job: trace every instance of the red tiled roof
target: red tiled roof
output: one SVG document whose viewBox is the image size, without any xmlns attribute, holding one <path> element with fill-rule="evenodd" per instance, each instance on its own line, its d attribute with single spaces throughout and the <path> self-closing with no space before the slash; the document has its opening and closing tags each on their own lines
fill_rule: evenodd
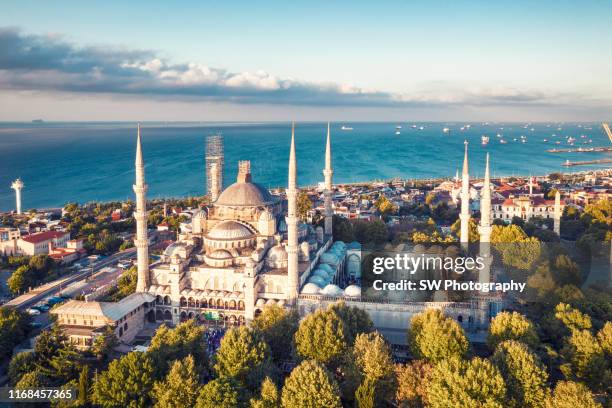
<svg viewBox="0 0 612 408">
<path fill-rule="evenodd" d="M 57 238 L 60 238 L 68 234 L 67 232 L 53 231 L 46 231 L 38 233 L 34 234 L 31 234 L 22 238 L 24 241 L 35 244 L 50 240 Z"/>
</svg>

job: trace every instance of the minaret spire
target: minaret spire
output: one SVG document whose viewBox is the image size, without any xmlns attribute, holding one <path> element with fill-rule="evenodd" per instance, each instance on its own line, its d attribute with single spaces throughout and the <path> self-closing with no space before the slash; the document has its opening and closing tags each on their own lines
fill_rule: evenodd
<svg viewBox="0 0 612 408">
<path fill-rule="evenodd" d="M 555 194 L 554 213 L 553 218 L 554 216 L 554 228 L 553 228 L 555 233 L 560 236 L 560 222 L 562 213 L 560 196 L 560 192 L 557 190 Z"/>
<path fill-rule="evenodd" d="M 148 248 L 147 225 L 146 194 L 148 187 L 145 183 L 145 176 L 144 163 L 142 153 L 140 124 L 138 124 L 136 153 L 135 166 L 135 184 L 132 186 L 136 196 L 136 209 L 134 213 L 137 228 L 136 235 L 134 242 L 137 249 L 137 283 L 136 292 L 145 292 L 149 286 L 149 263 Z"/>
<path fill-rule="evenodd" d="M 467 249 L 469 241 L 469 223 L 470 217 L 469 202 L 470 198 L 469 191 L 469 179 L 468 156 L 468 143 L 466 139 L 464 143 L 465 147 L 462 175 L 461 195 L 460 230 L 460 241 L 464 249 Z"/>
<path fill-rule="evenodd" d="M 288 203 L 288 212 L 286 220 L 287 228 L 287 245 L 286 249 L 288 256 L 288 300 L 290 304 L 295 305 L 297 301 L 299 286 L 298 253 L 298 230 L 297 207 L 297 197 L 298 193 L 297 186 L 297 163 L 295 149 L 295 135 L 294 130 L 295 126 L 292 122 L 292 128 L 290 152 L 289 158 L 288 187 L 286 192 Z"/>
<path fill-rule="evenodd" d="M 486 163 L 484 180 L 481 192 L 481 201 L 480 205 L 481 215 L 479 229 L 480 238 L 479 249 L 480 255 L 484 261 L 484 267 L 479 272 L 479 283 L 488 283 L 490 280 L 491 255 L 490 248 L 490 238 L 492 229 L 491 222 L 491 193 L 490 178 L 489 155 L 487 152 L 486 159 Z"/>
<path fill-rule="evenodd" d="M 324 193 L 325 203 L 325 235 L 332 235 L 333 227 L 333 212 L 332 193 L 333 187 L 332 178 L 333 174 L 331 148 L 330 128 L 330 124 L 328 121 L 327 132 L 326 150 L 325 157 L 325 168 L 323 172 L 325 179 L 325 189 Z"/>
</svg>

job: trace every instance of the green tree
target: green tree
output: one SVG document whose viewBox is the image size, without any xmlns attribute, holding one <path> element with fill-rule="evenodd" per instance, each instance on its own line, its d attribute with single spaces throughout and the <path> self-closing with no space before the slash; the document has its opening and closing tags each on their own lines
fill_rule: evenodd
<svg viewBox="0 0 612 408">
<path fill-rule="evenodd" d="M 406 408 L 423 408 L 427 406 L 428 400 L 428 392 L 432 367 L 430 363 L 424 360 L 414 360 L 409 363 L 404 365 L 397 364 L 396 369 L 397 390 L 395 396 L 401 407 Z"/>
<path fill-rule="evenodd" d="M 100 362 L 105 362 L 109 361 L 114 348 L 118 346 L 119 342 L 113 330 L 110 326 L 106 326 L 103 333 L 95 338 L 91 350 L 92 352 L 97 358 Z"/>
<path fill-rule="evenodd" d="M 602 349 L 605 354 L 608 361 L 612 361 L 612 322 L 608 321 L 597 334 L 597 339 Z"/>
<path fill-rule="evenodd" d="M 561 303 L 555 307 L 555 315 L 556 319 L 563 323 L 563 324 L 570 332 L 576 330 L 591 330 L 592 324 L 590 316 L 581 312 L 577 309 L 572 307 L 569 304 Z"/>
<path fill-rule="evenodd" d="M 293 370 L 286 380 L 282 390 L 281 405 L 284 408 L 319 408 L 323 407 L 330 408 L 341 408 L 340 393 L 338 385 L 330 373 L 318 362 L 312 360 L 308 360 L 303 362 Z"/>
<path fill-rule="evenodd" d="M 580 383 L 569 381 L 559 381 L 556 386 L 548 403 L 547 408 L 601 408 L 600 404 L 596 402 L 590 390 L 584 385 Z"/>
<path fill-rule="evenodd" d="M 0 359 L 8 358 L 12 353 L 13 348 L 19 343 L 24 340 L 29 332 L 30 328 L 31 317 L 27 314 L 8 307 L 0 307 Z"/>
<path fill-rule="evenodd" d="M 306 316 L 302 321 L 294 337 L 296 349 L 299 356 L 305 359 L 313 359 L 322 364 L 333 366 L 339 363 L 340 358 L 347 349 L 348 345 L 347 339 L 348 337 L 346 329 L 342 320 L 334 311 L 329 310 L 318 310 Z"/>
<path fill-rule="evenodd" d="M 434 408 L 459 407 L 474 407 L 501 408 L 505 407 L 506 387 L 502 376 L 498 369 L 487 360 L 477 358 L 467 361 L 456 358 L 450 358 L 440 362 L 432 369 L 428 397 L 428 407 Z"/>
<path fill-rule="evenodd" d="M 528 237 L 519 225 L 509 225 L 505 226 L 493 225 L 491 235 L 491 242 L 494 248 L 501 253 L 502 259 L 504 264 L 511 267 L 528 271 L 540 256 L 541 250 L 539 241 L 533 237 Z"/>
<path fill-rule="evenodd" d="M 79 376 L 78 387 L 77 405 L 82 407 L 88 405 L 90 398 L 90 387 L 89 366 L 84 364 Z"/>
<path fill-rule="evenodd" d="M 22 265 L 15 270 L 11 275 L 7 281 L 8 287 L 11 293 L 15 295 L 25 291 L 34 284 L 33 274 L 31 268 L 26 265 Z"/>
<path fill-rule="evenodd" d="M 173 361 L 182 359 L 189 355 L 193 356 L 196 368 L 202 377 L 207 374 L 209 365 L 205 342 L 203 336 L 204 328 L 196 324 L 194 320 L 189 320 L 180 324 L 173 329 L 163 325 L 159 327 L 151 341 L 151 344 L 147 352 L 152 359 L 156 372 L 156 379 L 161 379 L 166 375 Z"/>
<path fill-rule="evenodd" d="M 544 407 L 547 399 L 548 393 L 546 383 L 548 376 L 547 372 L 537 356 L 524 344 L 515 340 L 506 340 L 498 345 L 496 350 L 492 358 L 492 362 L 498 367 L 506 384 L 510 405 L 515 407 L 536 408 Z"/>
<path fill-rule="evenodd" d="M 376 397 L 377 389 L 377 382 L 367 377 L 366 377 L 357 389 L 355 394 L 356 408 L 374 408 L 378 405 L 376 403 L 377 401 Z"/>
<path fill-rule="evenodd" d="M 297 199 L 297 214 L 299 218 L 303 221 L 305 221 L 307 217 L 308 213 L 313 207 L 312 202 L 306 192 L 299 192 Z"/>
<path fill-rule="evenodd" d="M 139 352 L 131 352 L 119 359 L 111 362 L 107 370 L 98 375 L 94 383 L 92 399 L 94 403 L 105 408 L 126 407 L 134 408 L 147 407 L 151 406 L 150 394 L 153 384 L 153 376 L 154 372 L 152 360 L 147 354 Z"/>
<path fill-rule="evenodd" d="M 15 385 L 21 378 L 25 374 L 32 371 L 36 368 L 35 361 L 36 361 L 35 356 L 33 352 L 20 352 L 13 356 L 9 364 L 8 369 L 8 373 L 9 381 L 10 385 Z"/>
<path fill-rule="evenodd" d="M 280 394 L 278 389 L 275 383 L 267 376 L 262 383 L 260 389 L 259 398 L 252 398 L 250 401 L 250 408 L 280 408 Z"/>
<path fill-rule="evenodd" d="M 507 340 L 515 340 L 520 341 L 531 347 L 537 347 L 539 340 L 535 328 L 532 322 L 520 313 L 516 312 L 501 312 L 494 317 L 490 322 L 489 331 L 487 339 L 487 344 L 491 350 L 495 350 L 500 343 Z"/>
<path fill-rule="evenodd" d="M 478 228 L 478 224 L 471 217 L 468 223 L 468 239 L 470 243 L 478 242 L 480 239 Z M 451 226 L 451 231 L 460 239 L 461 222 L 460 218 L 454 222 Z"/>
<path fill-rule="evenodd" d="M 601 389 L 604 378 L 603 374 L 606 370 L 607 365 L 604 353 L 595 336 L 588 330 L 573 330 L 570 336 L 565 339 L 561 354 L 565 362 L 560 368 L 566 378 L 571 380 L 575 379 L 586 382 L 594 389 Z"/>
<path fill-rule="evenodd" d="M 397 206 L 396 206 L 383 194 L 381 194 L 377 200 L 374 205 L 382 216 L 384 216 L 395 213 L 397 210 Z"/>
<path fill-rule="evenodd" d="M 260 315 L 254 319 L 252 326 L 261 333 L 265 341 L 270 348 L 272 358 L 277 361 L 291 358 L 292 342 L 293 337 L 298 327 L 299 317 L 296 311 L 292 310 L 288 310 L 275 304 L 271 305 L 266 305 Z"/>
<path fill-rule="evenodd" d="M 55 325 L 49 330 L 42 331 L 37 338 L 34 349 L 37 369 L 48 381 L 47 386 L 58 386 L 78 377 L 81 367 L 80 361 L 81 357 L 74 347 L 68 342 L 68 338 L 63 331 L 60 326 Z"/>
<path fill-rule="evenodd" d="M 222 407 L 233 408 L 246 408 L 248 405 L 244 391 L 236 380 L 230 377 L 222 377 L 209 382 L 201 388 L 195 407 L 198 408 L 218 408 Z"/>
<path fill-rule="evenodd" d="M 197 400 L 199 388 L 199 375 L 196 369 L 193 357 L 190 355 L 181 360 L 176 360 L 172 365 L 169 372 L 164 381 L 156 382 L 153 387 L 152 396 L 155 403 L 155 407 L 164 408 L 174 408 L 193 407 Z"/>
<path fill-rule="evenodd" d="M 367 312 L 360 308 L 353 306 L 348 306 L 345 302 L 342 301 L 330 304 L 329 309 L 338 315 L 342 321 L 347 335 L 347 340 L 349 344 L 353 343 L 356 336 L 362 333 L 368 333 L 374 330 L 373 324 Z"/>
<path fill-rule="evenodd" d="M 353 354 L 357 365 L 364 376 L 375 381 L 390 381 L 394 375 L 394 365 L 390 349 L 384 338 L 377 332 L 359 334 L 356 338 L 353 350 Z"/>
<path fill-rule="evenodd" d="M 241 327 L 229 329 L 222 338 L 220 346 L 216 355 L 214 369 L 219 377 L 234 377 L 242 386 L 253 385 L 259 385 L 269 367 L 270 351 L 268 346 L 259 332 L 247 326 L 239 326 Z"/>
<path fill-rule="evenodd" d="M 438 309 L 428 309 L 425 311 L 413 316 L 408 332 L 408 344 L 413 354 L 418 358 L 423 358 L 435 363 L 454 356 L 459 357 L 465 356 L 468 350 L 469 343 L 460 325 L 451 318 L 446 316 Z"/>
</svg>

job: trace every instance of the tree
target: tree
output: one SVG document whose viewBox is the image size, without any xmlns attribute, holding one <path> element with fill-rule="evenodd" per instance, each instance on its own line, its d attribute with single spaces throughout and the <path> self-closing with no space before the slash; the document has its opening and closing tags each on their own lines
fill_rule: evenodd
<svg viewBox="0 0 612 408">
<path fill-rule="evenodd" d="M 374 204 L 374 205 L 382 216 L 385 216 L 389 214 L 395 213 L 397 210 L 397 206 L 396 206 L 383 194 L 381 194 L 377 200 Z"/>
<path fill-rule="evenodd" d="M 169 372 L 164 381 L 156 382 L 153 387 L 152 396 L 155 403 L 155 407 L 164 408 L 174 408 L 193 407 L 197 400 L 199 388 L 199 375 L 196 369 L 193 357 L 190 355 L 181 360 L 176 360 L 172 365 Z"/>
<path fill-rule="evenodd" d="M 446 317 L 439 309 L 428 309 L 425 311 L 416 315 L 412 318 L 408 333 L 408 344 L 413 354 L 418 358 L 423 358 L 435 363 L 454 356 L 459 357 L 463 357 L 468 351 L 469 343 L 460 325 L 450 317 Z"/>
<path fill-rule="evenodd" d="M 4 359 L 10 357 L 15 346 L 22 341 L 23 341 L 29 332 L 30 328 L 31 317 L 26 313 L 7 307 L 0 307 L 0 359 Z"/>
<path fill-rule="evenodd" d="M 341 301 L 330 305 L 329 309 L 338 315 L 344 324 L 347 336 L 347 341 L 352 344 L 357 335 L 361 333 L 368 333 L 374 330 L 374 326 L 367 312 L 360 308 L 353 306 L 348 306 L 345 302 Z"/>
<path fill-rule="evenodd" d="M 331 408 L 342 408 L 341 404 L 338 385 L 326 368 L 316 361 L 308 360 L 303 362 L 293 370 L 286 380 L 282 390 L 281 405 L 284 408 L 318 408 L 322 407 Z"/>
<path fill-rule="evenodd" d="M 8 287 L 12 294 L 16 295 L 26 290 L 34 284 L 34 280 L 32 271 L 30 267 L 26 265 L 22 265 L 15 270 L 11 275 L 7 281 Z"/>
<path fill-rule="evenodd" d="M 601 389 L 607 365 L 604 353 L 599 343 L 589 330 L 572 330 L 571 335 L 565 339 L 564 345 L 561 351 L 561 355 L 566 363 L 561 366 L 561 370 L 567 379 L 574 379 L 587 382 L 593 389 Z"/>
<path fill-rule="evenodd" d="M 394 366 L 390 348 L 383 337 L 377 332 L 372 333 L 367 333 L 359 334 L 356 338 L 353 350 L 353 354 L 357 365 L 364 376 L 371 379 L 376 382 L 379 381 L 388 381 L 393 377 L 394 371 Z"/>
<path fill-rule="evenodd" d="M 569 284 L 574 285 L 580 285 L 582 282 L 581 274 L 577 264 L 572 261 L 570 257 L 564 254 L 556 256 L 552 263 L 551 268 L 554 275 L 556 283 L 560 286 Z"/>
<path fill-rule="evenodd" d="M 355 395 L 356 405 L 357 408 L 374 408 L 377 406 L 376 401 L 377 385 L 376 381 L 366 377 L 362 383 L 361 383 L 356 391 Z"/>
<path fill-rule="evenodd" d="M 547 397 L 547 390 L 546 383 L 548 376 L 547 372 L 537 356 L 524 344 L 515 340 L 506 340 L 498 345 L 496 350 L 492 358 L 492 362 L 496 365 L 505 381 L 511 405 L 516 407 L 537 408 L 544 407 Z"/>
<path fill-rule="evenodd" d="M 467 361 L 456 358 L 441 360 L 433 369 L 431 373 L 428 397 L 428 407 L 434 408 L 459 407 L 482 407 L 501 408 L 505 407 L 505 399 L 506 389 L 502 375 L 496 367 L 487 360 L 477 358 Z"/>
<path fill-rule="evenodd" d="M 34 349 L 37 370 L 48 380 L 46 386 L 59 386 L 69 381 L 77 378 L 81 369 L 81 356 L 76 350 L 74 346 L 68 342 L 68 338 L 63 331 L 60 326 L 54 325 L 52 329 L 43 331 L 37 338 Z"/>
<path fill-rule="evenodd" d="M 117 360 L 113 360 L 109 365 L 108 369 L 100 374 L 94 383 L 92 399 L 94 403 L 105 408 L 124 407 L 136 408 L 143 407 L 149 407 L 151 402 L 149 396 L 153 383 L 153 376 L 154 372 L 152 360 L 147 353 L 135 352 L 131 352 Z"/>
<path fill-rule="evenodd" d="M 470 243 L 478 242 L 480 239 L 478 228 L 478 224 L 470 217 L 468 224 L 468 239 Z M 451 226 L 451 231 L 460 239 L 461 219 L 456 220 Z"/>
<path fill-rule="evenodd" d="M 601 408 L 601 405 L 595 401 L 591 392 L 586 386 L 580 383 L 569 381 L 559 381 L 556 386 L 552 395 L 548 403 L 547 408 Z"/>
<path fill-rule="evenodd" d="M 494 248 L 500 252 L 505 265 L 519 269 L 528 270 L 540 256 L 540 244 L 536 238 L 528 237 L 519 225 L 511 225 L 503 226 L 493 225 L 491 235 L 491 243 L 494 244 Z"/>
<path fill-rule="evenodd" d="M 333 222 L 332 226 L 333 234 L 334 239 L 339 240 L 345 242 L 351 242 L 355 241 L 355 236 L 352 223 L 347 219 L 334 214 L 333 218 Z"/>
<path fill-rule="evenodd" d="M 297 214 L 299 218 L 303 221 L 305 221 L 307 217 L 308 213 L 313 207 L 312 202 L 306 192 L 299 192 L 297 199 Z"/>
<path fill-rule="evenodd" d="M 253 385 L 259 385 L 269 367 L 270 351 L 268 346 L 259 332 L 247 326 L 239 326 L 241 327 L 229 329 L 222 338 L 220 346 L 216 355 L 214 369 L 219 377 L 231 377 L 236 379 L 242 386 Z"/>
<path fill-rule="evenodd" d="M 564 303 L 559 303 L 555 308 L 555 317 L 565 325 L 565 326 L 570 332 L 574 330 L 591 330 L 592 324 L 590 316 L 581 312 L 577 309 L 572 307 L 568 304 Z"/>
<path fill-rule="evenodd" d="M 404 365 L 397 364 L 396 368 L 397 390 L 395 396 L 401 407 L 420 408 L 427 406 L 428 400 L 428 391 L 432 366 L 431 364 L 423 360 L 414 360 L 409 363 Z"/>
<path fill-rule="evenodd" d="M 500 343 L 507 340 L 515 340 L 520 341 L 531 347 L 536 347 L 539 341 L 535 328 L 532 322 L 520 313 L 516 312 L 501 312 L 491 320 L 487 341 L 488 346 L 491 350 L 495 350 Z"/>
<path fill-rule="evenodd" d="M 198 408 L 217 408 L 221 407 L 236 408 L 247 408 L 247 401 L 245 397 L 244 392 L 239 383 L 234 379 L 230 377 L 222 377 L 209 382 L 201 388 L 195 407 Z"/>
<path fill-rule="evenodd" d="M 602 349 L 605 354 L 608 361 L 612 361 L 612 322 L 608 321 L 597 334 L 597 339 Z"/>
<path fill-rule="evenodd" d="M 8 370 L 8 376 L 10 381 L 10 385 L 15 385 L 21 378 L 25 374 L 32 371 L 36 368 L 35 361 L 35 356 L 33 352 L 20 352 L 13 356 L 9 363 Z"/>
<path fill-rule="evenodd" d="M 89 366 L 84 364 L 79 376 L 78 387 L 77 405 L 81 406 L 85 406 L 89 403 L 90 397 L 89 395 L 90 389 Z"/>
<path fill-rule="evenodd" d="M 156 369 L 156 379 L 162 379 L 167 373 L 172 361 L 182 359 L 189 355 L 193 356 L 196 368 L 202 377 L 207 374 L 209 365 L 208 358 L 206 351 L 206 346 L 203 335 L 204 331 L 203 327 L 197 325 L 193 319 L 180 324 L 172 329 L 164 325 L 160 326 L 152 339 L 148 352 Z"/>
<path fill-rule="evenodd" d="M 329 366 L 333 366 L 339 363 L 340 358 L 346 350 L 348 346 L 346 329 L 340 317 L 332 310 L 318 310 L 310 314 L 301 322 L 294 338 L 297 354 L 306 359 L 313 359 L 322 364 Z"/>
<path fill-rule="evenodd" d="M 113 352 L 114 348 L 118 346 L 119 342 L 113 330 L 110 326 L 106 326 L 102 335 L 98 336 L 94 339 L 91 351 L 97 358 L 101 362 L 105 362 L 110 360 L 111 353 Z"/>
<path fill-rule="evenodd" d="M 293 343 L 292 340 L 298 326 L 299 317 L 296 311 L 292 310 L 288 310 L 275 304 L 271 305 L 266 305 L 260 315 L 254 319 L 252 327 L 259 331 L 270 348 L 272 358 L 276 361 L 290 358 Z"/>
<path fill-rule="evenodd" d="M 260 393 L 259 398 L 254 398 L 250 400 L 250 408 L 280 408 L 280 394 L 278 389 L 275 383 L 267 376 L 262 383 L 260 389 Z"/>
</svg>

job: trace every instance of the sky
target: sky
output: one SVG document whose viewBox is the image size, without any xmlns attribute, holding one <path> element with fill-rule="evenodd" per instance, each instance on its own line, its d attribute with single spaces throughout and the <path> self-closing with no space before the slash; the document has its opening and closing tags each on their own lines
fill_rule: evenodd
<svg viewBox="0 0 612 408">
<path fill-rule="evenodd" d="M 59 120 L 265 121 L 308 120 L 370 120 L 595 121 L 612 119 L 612 1 L 392 1 L 226 2 L 108 1 L 102 2 L 22 0 L 2 3 L 0 22 L 0 121 Z"/>
</svg>

